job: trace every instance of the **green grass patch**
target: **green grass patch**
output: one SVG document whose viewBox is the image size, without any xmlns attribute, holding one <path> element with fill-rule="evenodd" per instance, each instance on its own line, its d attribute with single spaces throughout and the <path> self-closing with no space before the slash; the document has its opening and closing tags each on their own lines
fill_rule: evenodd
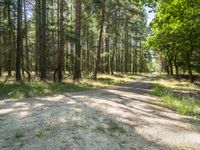
<svg viewBox="0 0 200 150">
<path fill-rule="evenodd" d="M 112 121 L 113 122 L 109 122 L 105 125 L 100 124 L 102 125 L 97 125 L 95 129 L 95 131 L 100 132 L 104 134 L 107 134 L 111 136 L 118 136 L 120 134 L 124 134 L 128 133 L 128 129 L 125 127 L 116 122 Z"/>
<path fill-rule="evenodd" d="M 196 99 L 192 98 L 188 96 L 184 96 L 180 94 L 175 94 L 172 90 L 172 89 L 161 84 L 157 83 L 155 83 L 153 89 L 153 94 L 156 96 L 160 97 L 163 104 L 171 109 L 172 109 L 179 113 L 184 115 L 188 115 L 200 117 L 200 101 Z"/>
<path fill-rule="evenodd" d="M 39 131 L 36 135 L 37 138 L 43 138 L 45 136 L 43 131 L 41 131 L 43 130 Z"/>
<path fill-rule="evenodd" d="M 17 82 L 11 83 L 6 83 L 0 82 L 0 99 L 8 99 L 6 98 L 18 99 L 30 97 L 47 95 L 48 94 L 54 94 L 67 92 L 76 90 L 93 89 L 91 88 L 105 87 L 113 85 L 122 84 L 131 80 L 135 78 L 131 75 L 99 75 L 99 76 L 96 82 L 90 79 L 82 79 L 81 82 L 77 83 L 73 83 L 73 82 L 68 80 L 62 83 L 55 83 L 51 81 L 43 82 L 38 80 L 34 80 L 30 82 L 26 82 L 16 83 Z"/>
<path fill-rule="evenodd" d="M 20 139 L 20 138 L 24 137 L 24 136 L 23 132 L 19 129 L 17 129 L 15 133 L 15 137 L 16 139 Z"/>
</svg>

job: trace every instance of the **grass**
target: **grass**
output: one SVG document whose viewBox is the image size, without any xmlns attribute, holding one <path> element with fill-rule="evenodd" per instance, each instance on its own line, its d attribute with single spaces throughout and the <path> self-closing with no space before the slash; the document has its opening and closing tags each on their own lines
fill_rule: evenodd
<svg viewBox="0 0 200 150">
<path fill-rule="evenodd" d="M 20 138 L 24 137 L 24 136 L 23 132 L 19 129 L 17 129 L 15 133 L 15 137 L 16 139 L 20 139 Z"/>
<path fill-rule="evenodd" d="M 36 135 L 37 138 L 43 138 L 45 136 L 43 131 L 41 131 L 43 130 L 39 131 Z"/>
<path fill-rule="evenodd" d="M 199 88 L 194 85 L 187 83 L 177 83 L 177 81 L 171 81 L 163 80 L 159 82 L 156 82 L 153 87 L 153 94 L 156 96 L 160 97 L 162 104 L 179 113 L 179 114 L 188 115 L 200 118 L 200 100 L 186 94 L 174 92 L 174 90 L 179 89 L 180 91 L 183 90 L 193 90 Z"/>
<path fill-rule="evenodd" d="M 88 78 L 86 78 L 82 79 L 79 83 L 74 83 L 70 80 L 68 79 L 66 80 L 62 83 L 55 83 L 50 81 L 44 82 L 42 82 L 38 80 L 34 80 L 30 82 L 26 82 L 18 83 L 14 82 L 14 83 L 9 82 L 3 83 L 5 82 L 0 82 L 0 99 L 9 99 L 7 98 L 17 99 L 26 98 L 36 96 L 41 96 L 50 94 L 54 94 L 67 92 L 76 90 L 93 89 L 91 88 L 105 87 L 113 85 L 122 84 L 131 80 L 134 79 L 132 75 L 123 75 L 119 74 L 121 75 L 99 75 L 97 81 L 94 81 Z"/>
<path fill-rule="evenodd" d="M 126 128 L 121 125 L 120 126 L 117 122 L 111 121 L 113 122 L 108 122 L 105 127 L 105 125 L 97 125 L 95 129 L 95 131 L 102 132 L 103 134 L 107 134 L 111 136 L 118 136 L 120 134 L 124 134 L 128 133 L 128 132 L 127 128 Z"/>
</svg>

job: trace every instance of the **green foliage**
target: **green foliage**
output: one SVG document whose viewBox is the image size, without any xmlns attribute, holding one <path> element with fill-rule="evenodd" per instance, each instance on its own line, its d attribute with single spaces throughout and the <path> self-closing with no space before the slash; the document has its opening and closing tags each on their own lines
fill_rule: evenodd
<svg viewBox="0 0 200 150">
<path fill-rule="evenodd" d="M 169 55 L 173 58 L 177 56 L 176 60 L 179 66 L 189 65 L 187 64 L 192 63 L 192 68 L 198 70 L 199 65 L 199 61 L 200 57 L 199 52 L 200 42 L 199 44 L 200 38 L 200 25 L 199 27 L 200 21 L 199 15 L 200 9 L 200 0 L 164 0 L 159 2 L 156 17 L 151 26 L 152 28 L 152 35 L 148 39 L 146 44 L 149 49 L 155 50 L 161 53 L 167 60 Z"/>
</svg>

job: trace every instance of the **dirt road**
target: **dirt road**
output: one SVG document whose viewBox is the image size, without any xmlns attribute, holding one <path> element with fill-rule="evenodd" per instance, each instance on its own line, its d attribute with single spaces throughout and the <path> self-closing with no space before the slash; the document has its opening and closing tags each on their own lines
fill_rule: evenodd
<svg viewBox="0 0 200 150">
<path fill-rule="evenodd" d="M 108 88 L 75 92 L 65 94 L 46 97 L 39 97 L 20 100 L 6 100 L 0 101 L 0 150 L 7 150 L 16 149 L 25 150 L 143 150 L 172 149 L 170 150 L 181 149 L 200 149 L 200 130 L 189 122 L 189 117 L 179 115 L 165 108 L 160 106 L 155 102 L 156 98 L 151 95 L 151 81 L 149 77 L 144 78 L 125 85 Z"/>
</svg>

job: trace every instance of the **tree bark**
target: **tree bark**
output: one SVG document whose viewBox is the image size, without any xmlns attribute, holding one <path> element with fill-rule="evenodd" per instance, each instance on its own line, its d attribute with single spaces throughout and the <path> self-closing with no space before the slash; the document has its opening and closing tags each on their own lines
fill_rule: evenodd
<svg viewBox="0 0 200 150">
<path fill-rule="evenodd" d="M 81 63 L 80 65 L 81 60 L 80 62 L 81 58 L 81 47 L 80 43 L 81 44 L 80 42 L 81 38 L 80 40 L 81 32 L 81 12 L 82 14 L 81 7 L 82 9 L 81 4 L 81 0 L 76 0 L 76 35 L 75 50 L 76 55 L 75 58 L 75 64 L 74 69 L 73 80 L 75 81 L 79 81 L 79 80 L 81 77 L 81 65 L 80 67 Z"/>
<path fill-rule="evenodd" d="M 179 79 L 179 70 L 177 62 L 177 55 L 175 55 L 174 61 L 176 73 L 176 79 Z"/>
<path fill-rule="evenodd" d="M 190 51 L 187 52 L 186 57 L 186 63 L 189 75 L 190 82 L 193 83 L 194 81 L 193 72 L 192 74 L 191 60 L 191 56 L 194 49 L 193 44 L 191 40 L 189 40 L 190 42 Z"/>
<path fill-rule="evenodd" d="M 102 44 L 102 38 L 104 25 L 106 12 L 105 11 L 105 1 L 103 1 L 102 4 L 101 16 L 100 27 L 99 38 L 97 51 L 97 55 L 95 67 L 94 72 L 93 79 L 96 80 L 97 80 L 97 74 L 99 70 L 100 56 Z"/>
<path fill-rule="evenodd" d="M 86 58 L 87 56 L 86 60 L 87 74 L 91 73 L 90 72 L 90 49 L 89 36 L 90 38 L 89 33 L 90 35 L 88 28 L 87 29 L 87 39 L 86 43 L 87 41 L 87 45 Z"/>
<path fill-rule="evenodd" d="M 8 7 L 7 5 L 8 9 L 7 7 L 8 15 L 8 25 L 9 31 L 8 35 L 9 33 L 8 37 L 9 35 L 8 39 L 9 47 L 10 45 L 8 52 L 8 76 L 12 76 L 12 50 L 13 46 L 11 45 L 13 45 L 12 40 L 12 28 L 11 13 L 10 4 L 8 1 Z"/>
<path fill-rule="evenodd" d="M 62 82 L 63 78 L 63 74 L 62 71 L 63 73 L 64 63 L 64 22 L 63 24 L 64 18 L 63 14 L 64 12 L 64 0 L 60 0 L 60 35 L 59 33 L 60 37 L 60 42 L 59 53 L 58 57 L 59 56 L 58 60 L 59 60 L 58 75 L 58 81 L 61 82 Z"/>
<path fill-rule="evenodd" d="M 110 37 L 108 37 L 110 36 L 106 37 L 105 42 L 106 47 L 105 47 L 107 55 L 106 53 L 106 68 L 105 69 L 108 74 L 110 74 L 110 43 L 109 45 L 110 41 Z M 107 28 L 107 30 L 108 30 L 108 29 Z"/>
<path fill-rule="evenodd" d="M 40 57 L 39 55 L 40 69 L 40 78 L 42 81 L 46 81 L 46 0 L 42 0 L 41 5 L 41 11 L 40 9 L 41 13 L 39 14 L 42 14 L 38 17 L 41 19 L 40 22 L 40 27 L 38 28 L 41 28 L 40 35 L 40 51 L 39 53 Z"/>
<path fill-rule="evenodd" d="M 26 0 L 24 0 L 24 18 L 25 32 L 25 49 L 26 55 L 25 53 L 26 59 L 26 65 L 24 66 L 27 66 L 23 68 L 25 68 L 26 73 L 27 71 L 26 70 L 28 70 L 29 72 L 30 68 L 29 55 L 28 40 L 28 34 L 27 19 L 26 4 Z"/>
<path fill-rule="evenodd" d="M 35 72 L 36 76 L 38 75 L 38 71 L 39 57 L 39 42 L 40 36 L 39 38 L 40 29 L 39 27 L 40 23 L 40 17 L 39 19 L 40 15 L 40 3 L 39 1 L 41 0 L 36 0 L 35 2 L 35 6 L 36 20 L 35 24 L 36 30 L 36 34 L 35 39 L 36 37 L 35 52 Z"/>
<path fill-rule="evenodd" d="M 124 56 L 125 62 L 125 73 L 129 72 L 128 71 L 128 19 L 126 16 L 125 23 L 125 41 L 124 39 L 125 44 L 124 42 L 125 48 L 125 58 Z"/>
<path fill-rule="evenodd" d="M 167 53 L 168 60 L 169 70 L 170 68 L 169 72 L 170 70 L 170 75 L 173 76 L 173 63 L 172 65 L 173 56 L 171 54 Z"/>
<path fill-rule="evenodd" d="M 23 1 L 19 0 L 17 2 L 17 43 L 16 58 L 16 79 L 17 81 L 21 81 L 21 55 L 23 47 L 22 34 L 22 2 Z"/>
</svg>

